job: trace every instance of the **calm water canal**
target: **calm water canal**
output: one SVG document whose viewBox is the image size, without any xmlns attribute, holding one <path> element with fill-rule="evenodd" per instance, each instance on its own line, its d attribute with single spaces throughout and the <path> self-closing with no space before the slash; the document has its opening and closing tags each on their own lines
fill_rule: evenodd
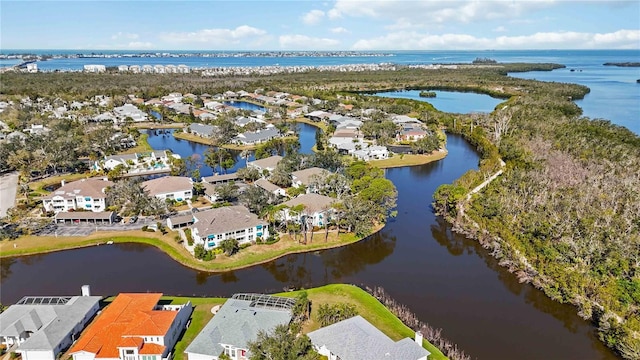
<svg viewBox="0 0 640 360">
<path fill-rule="evenodd" d="M 434 216 L 430 208 L 433 192 L 441 183 L 450 183 L 468 170 L 478 167 L 478 155 L 464 140 L 456 136 L 448 136 L 449 155 L 443 160 L 422 166 L 390 169 L 385 174 L 398 188 L 398 215 L 379 233 L 354 245 L 315 253 L 294 255 L 251 268 L 220 274 L 203 273 L 181 266 L 156 248 L 136 244 L 106 245 L 42 255 L 5 259 L 0 264 L 1 302 L 9 305 L 25 295 L 62 295 L 78 293 L 81 284 L 91 284 L 94 293 L 106 295 L 129 291 L 159 291 L 173 295 L 228 296 L 236 292 L 278 292 L 286 286 L 309 287 L 338 282 L 384 287 L 394 298 L 410 307 L 420 318 L 434 326 L 443 328 L 446 335 L 477 359 L 611 359 L 616 357 L 597 340 L 593 327 L 578 317 L 573 307 L 556 303 L 531 286 L 520 284 L 475 242 L 453 234 L 443 220 Z"/>
</svg>

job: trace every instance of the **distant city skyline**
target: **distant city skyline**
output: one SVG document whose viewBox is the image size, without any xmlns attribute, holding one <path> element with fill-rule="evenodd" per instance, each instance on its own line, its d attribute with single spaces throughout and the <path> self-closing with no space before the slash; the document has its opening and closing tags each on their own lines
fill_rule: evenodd
<svg viewBox="0 0 640 360">
<path fill-rule="evenodd" d="M 395 50 L 459 50 L 616 49 L 640 49 L 640 0 L 611 1 L 523 0 L 477 1 L 334 0 L 330 1 L 170 1 L 2 1 L 0 16 L 0 49 L 161 50 L 218 50 L 241 51 L 264 50 L 320 50 L 390 51 Z"/>
</svg>

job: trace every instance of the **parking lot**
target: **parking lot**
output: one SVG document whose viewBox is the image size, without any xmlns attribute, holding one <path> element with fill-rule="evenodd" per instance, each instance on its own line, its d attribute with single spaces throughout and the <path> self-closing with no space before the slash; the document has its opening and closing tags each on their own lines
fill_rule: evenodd
<svg viewBox="0 0 640 360">
<path fill-rule="evenodd" d="M 135 223 L 126 223 L 108 224 L 104 225 L 100 224 L 90 224 L 86 223 L 74 224 L 52 224 L 48 225 L 39 232 L 34 234 L 38 236 L 87 236 L 96 231 L 111 231 L 134 230 L 139 230 L 145 225 L 150 225 L 158 223 L 154 218 L 141 218 Z"/>
</svg>

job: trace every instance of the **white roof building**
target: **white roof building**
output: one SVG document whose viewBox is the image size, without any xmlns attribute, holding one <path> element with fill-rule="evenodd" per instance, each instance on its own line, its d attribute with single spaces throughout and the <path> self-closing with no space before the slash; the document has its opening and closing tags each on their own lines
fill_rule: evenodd
<svg viewBox="0 0 640 360">
<path fill-rule="evenodd" d="M 21 354 L 23 360 L 53 360 L 76 339 L 87 324 L 99 309 L 100 296 L 90 296 L 86 284 L 83 288 L 83 296 L 26 296 L 0 314 L 0 338 L 3 344 L 9 347 L 17 345 L 16 352 Z"/>
</svg>

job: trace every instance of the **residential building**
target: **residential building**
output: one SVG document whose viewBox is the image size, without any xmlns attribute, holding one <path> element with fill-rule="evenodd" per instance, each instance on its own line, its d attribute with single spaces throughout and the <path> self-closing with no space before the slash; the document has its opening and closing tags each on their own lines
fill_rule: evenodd
<svg viewBox="0 0 640 360">
<path fill-rule="evenodd" d="M 82 296 L 26 296 L 0 314 L 0 342 L 7 347 L 17 346 L 14 351 L 20 354 L 23 360 L 54 360 L 66 349 L 70 346 L 87 324 L 98 311 L 101 296 L 90 296 L 89 286 L 85 284 L 82 288 Z"/>
<path fill-rule="evenodd" d="M 298 187 L 303 186 L 307 187 L 307 192 L 316 192 L 310 189 L 310 185 L 314 177 L 319 177 L 327 175 L 331 173 L 328 170 L 316 167 L 306 169 L 292 172 L 291 174 L 292 178 L 292 187 Z"/>
<path fill-rule="evenodd" d="M 422 128 L 422 124 L 408 123 L 404 123 L 399 131 L 396 136 L 396 141 L 416 141 L 423 138 L 427 136 L 430 132 Z"/>
<path fill-rule="evenodd" d="M 207 250 L 217 247 L 221 241 L 228 239 L 236 239 L 240 244 L 253 242 L 258 238 L 267 238 L 269 235 L 268 222 L 259 219 L 256 215 L 251 213 L 246 207 L 239 205 L 218 208 L 205 211 L 198 212 L 194 214 L 194 223 L 191 227 L 193 240 L 197 244 L 203 244 Z"/>
<path fill-rule="evenodd" d="M 26 65 L 26 69 L 28 73 L 37 73 L 38 71 L 38 67 L 37 63 L 29 63 Z"/>
<path fill-rule="evenodd" d="M 406 115 L 391 115 L 391 120 L 396 124 L 401 124 L 399 125 L 411 123 L 418 124 L 422 124 L 422 122 L 416 118 L 411 117 Z"/>
<path fill-rule="evenodd" d="M 224 304 L 185 350 L 188 360 L 217 360 L 223 353 L 235 360 L 244 360 L 250 357 L 248 346 L 249 342 L 256 340 L 259 332 L 270 332 L 279 325 L 288 325 L 292 318 L 292 310 L 296 299 L 258 294 L 235 294 L 228 300 Z"/>
<path fill-rule="evenodd" d="M 235 182 L 239 180 L 237 173 L 231 173 L 229 174 L 218 174 L 210 176 L 204 177 L 202 179 L 204 183 L 206 183 L 214 185 L 222 184 L 231 182 Z"/>
<path fill-rule="evenodd" d="M 399 359 L 406 360 L 426 360 L 431 353 L 422 347 L 423 336 L 417 331 L 415 341 L 409 338 L 405 338 L 396 342 L 387 336 L 359 315 L 322 328 L 307 334 L 317 352 L 331 360 L 360 360 L 364 359 L 373 360 Z"/>
<path fill-rule="evenodd" d="M 202 137 L 210 138 L 211 137 L 217 132 L 218 128 L 217 126 L 207 125 L 208 124 L 193 123 L 188 126 L 188 132 L 189 132 L 195 135 Z"/>
<path fill-rule="evenodd" d="M 368 146 L 368 147 L 358 150 L 353 151 L 353 155 L 357 158 L 364 161 L 375 160 L 387 159 L 389 157 L 389 153 L 388 149 L 384 146 Z"/>
<path fill-rule="evenodd" d="M 193 194 L 193 183 L 191 179 L 187 177 L 171 176 L 166 176 L 142 182 L 141 186 L 149 196 L 153 196 L 159 199 L 168 199 L 178 201 L 183 201 L 191 198 Z"/>
<path fill-rule="evenodd" d="M 162 293 L 121 293 L 103 310 L 82 334 L 78 340 L 69 351 L 74 360 L 116 359 L 125 360 L 166 360 L 171 358 L 172 350 L 186 325 L 192 312 L 192 306 L 190 302 L 179 305 L 159 305 Z"/>
<path fill-rule="evenodd" d="M 89 65 L 84 65 L 84 71 L 86 72 L 97 73 L 101 73 L 106 71 L 106 66 L 104 65 L 99 65 L 87 64 Z"/>
<path fill-rule="evenodd" d="M 255 181 L 254 185 L 266 191 L 274 194 L 280 196 L 286 196 L 286 190 L 272 183 L 266 179 L 262 178 Z"/>
<path fill-rule="evenodd" d="M 266 169 L 269 173 L 273 171 L 277 165 L 284 157 L 276 155 L 262 159 L 247 162 L 247 168 L 254 168 L 258 170 L 262 174 Z"/>
<path fill-rule="evenodd" d="M 238 134 L 232 141 L 237 144 L 244 145 L 253 145 L 261 143 L 277 138 L 281 137 L 280 131 L 274 126 L 252 132 L 246 132 Z"/>
<path fill-rule="evenodd" d="M 135 165 L 138 161 L 138 155 L 135 153 L 131 154 L 121 154 L 105 156 L 104 160 L 96 161 L 94 164 L 94 169 L 98 170 L 102 169 L 107 170 L 111 170 L 119 165 L 126 166 L 131 166 Z"/>
<path fill-rule="evenodd" d="M 58 212 L 80 209 L 96 212 L 103 212 L 106 208 L 106 198 L 105 189 L 113 185 L 113 182 L 109 181 L 105 178 L 90 178 L 72 182 L 67 184 L 62 180 L 61 187 L 50 194 L 42 198 L 44 210 Z"/>
<path fill-rule="evenodd" d="M 129 66 L 127 65 L 119 65 L 118 67 L 118 71 L 121 72 L 128 72 L 129 70 Z"/>
<path fill-rule="evenodd" d="M 286 206 L 286 208 L 282 209 L 279 216 L 283 220 L 288 220 L 300 222 L 304 219 L 308 221 L 308 219 L 312 219 L 312 226 L 325 226 L 334 211 L 332 205 L 339 200 L 326 196 L 313 193 L 303 194 L 282 204 Z M 301 205 L 304 209 L 298 213 L 295 213 L 290 209 Z"/>
<path fill-rule="evenodd" d="M 143 122 L 148 120 L 148 115 L 144 112 L 134 105 L 127 103 L 122 106 L 113 108 L 113 110 L 120 122 L 125 122 L 127 118 L 131 118 L 135 122 Z"/>
</svg>

